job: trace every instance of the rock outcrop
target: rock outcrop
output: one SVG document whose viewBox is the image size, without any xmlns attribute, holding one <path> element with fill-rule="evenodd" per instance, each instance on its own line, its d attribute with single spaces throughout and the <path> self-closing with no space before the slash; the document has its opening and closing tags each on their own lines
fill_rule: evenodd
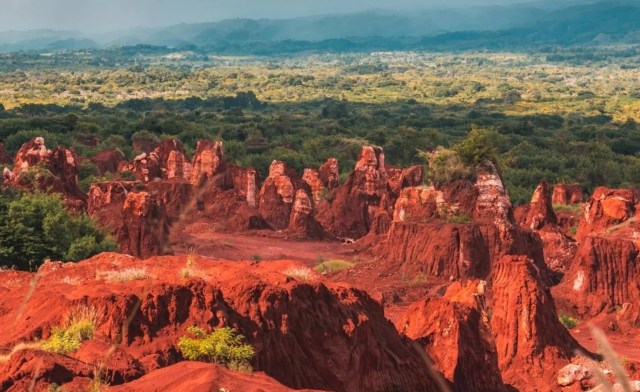
<svg viewBox="0 0 640 392">
<path fill-rule="evenodd" d="M 485 311 L 485 281 L 469 281 L 465 284 L 453 283 L 442 298 L 430 298 L 413 303 L 396 324 L 398 331 L 419 342 L 434 361 L 437 368 L 452 384 L 453 391 L 462 392 L 506 391 L 498 366 L 498 358 L 495 343 L 488 322 L 488 317 Z"/>
<path fill-rule="evenodd" d="M 179 203 L 184 195 L 185 189 L 179 185 L 171 191 L 171 187 L 167 184 L 162 185 L 154 184 L 156 191 L 136 182 L 125 182 L 116 181 L 92 185 L 89 193 L 87 213 L 104 227 L 108 228 L 117 240 L 121 251 L 139 257 L 147 257 L 163 254 L 170 250 L 166 248 L 168 241 L 168 233 L 171 217 L 177 218 L 179 214 Z M 165 200 L 174 202 L 173 207 L 169 208 L 165 204 Z"/>
<path fill-rule="evenodd" d="M 421 357 L 385 318 L 383 308 L 364 292 L 347 286 L 322 281 L 299 282 L 280 272 L 303 265 L 289 261 L 272 261 L 260 263 L 192 260 L 193 275 L 187 280 L 178 271 L 188 263 L 185 257 L 158 257 L 146 260 L 140 260 L 127 256 L 106 253 L 80 263 L 58 264 L 40 271 L 38 289 L 25 298 L 33 274 L 9 272 L 18 284 L 6 289 L 0 297 L 0 308 L 8 310 L 0 315 L 0 323 L 12 326 L 0 338 L 0 347 L 11 347 L 18 342 L 48 337 L 51 331 L 75 305 L 84 304 L 97 309 L 95 340 L 108 342 L 119 341 L 119 346 L 142 364 L 145 372 L 172 365 L 181 360 L 175 346 L 188 327 L 194 325 L 207 329 L 224 326 L 234 327 L 253 345 L 256 354 L 252 364 L 257 371 L 262 371 L 290 388 L 310 388 L 351 392 L 362 391 L 433 391 L 437 390 Z M 143 271 L 149 278 L 118 283 L 96 278 L 96 271 L 124 271 L 134 267 Z M 79 284 L 66 283 L 75 278 Z"/>
<path fill-rule="evenodd" d="M 640 248 L 635 241 L 623 239 L 593 236 L 584 238 L 578 249 L 571 267 L 558 287 L 554 289 L 554 294 L 572 304 L 580 315 L 593 316 L 605 310 L 611 311 L 628 303 L 636 307 L 640 307 Z"/>
<path fill-rule="evenodd" d="M 381 204 L 384 196 L 388 197 L 387 178 L 384 160 L 384 153 L 381 147 L 364 146 L 362 150 L 354 171 L 349 176 L 346 182 L 333 193 L 331 199 L 322 201 L 318 207 L 317 219 L 326 231 L 337 237 L 359 238 L 367 234 L 370 230 L 373 217 L 379 208 L 387 208 Z"/>
<path fill-rule="evenodd" d="M 583 191 L 581 185 L 577 184 L 555 184 L 552 197 L 552 204 L 562 205 L 577 204 L 582 203 L 583 199 Z"/>
<path fill-rule="evenodd" d="M 275 230 L 283 230 L 288 226 L 296 192 L 294 173 L 281 161 L 273 161 L 269 169 L 269 175 L 263 184 L 260 190 L 259 203 L 259 212 L 266 222 Z"/>
<path fill-rule="evenodd" d="M 328 158 L 326 162 L 320 166 L 319 172 L 320 178 L 324 186 L 328 189 L 333 189 L 338 187 L 340 179 L 339 164 L 338 160 L 334 158 Z"/>
<path fill-rule="evenodd" d="M 529 390 L 536 388 L 549 391 L 549 386 L 554 384 L 557 371 L 568 363 L 580 347 L 559 320 L 552 296 L 542 281 L 536 266 L 532 261 L 522 256 L 507 256 L 495 265 L 492 277 L 493 303 L 492 305 L 491 328 L 494 333 L 498 356 L 498 362 L 504 381 L 518 388 Z"/>
<path fill-rule="evenodd" d="M 535 190 L 529 205 L 524 208 L 524 215 L 521 219 L 520 224 L 524 227 L 528 228 L 536 232 L 541 238 L 544 245 L 544 258 L 546 263 L 551 269 L 560 273 L 564 273 L 569 267 L 576 252 L 577 246 L 576 242 L 564 233 L 563 229 L 558 224 L 558 219 L 553 209 L 551 201 L 551 191 L 549 186 L 544 180 Z"/>
<path fill-rule="evenodd" d="M 175 139 L 166 139 L 161 141 L 160 146 L 154 150 L 159 159 L 162 173 L 162 178 L 167 179 L 177 179 L 190 180 L 192 164 L 187 160 L 182 143 Z"/>
<path fill-rule="evenodd" d="M 290 217 L 290 221 L 287 230 L 292 236 L 299 239 L 316 238 L 322 238 L 323 234 L 322 229 L 315 219 L 311 200 L 306 191 L 302 189 L 297 189 Z"/>
<path fill-rule="evenodd" d="M 195 185 L 201 184 L 207 180 L 213 178 L 217 173 L 219 167 L 223 161 L 223 149 L 222 142 L 218 141 L 204 140 L 200 140 L 197 144 L 196 151 L 193 159 L 190 178 L 190 182 Z"/>
<path fill-rule="evenodd" d="M 13 170 L 11 174 L 5 171 L 4 176 L 5 183 L 25 189 L 61 193 L 69 207 L 76 210 L 83 210 L 86 196 L 78 187 L 79 158 L 73 149 L 58 147 L 52 151 L 47 148 L 43 137 L 37 137 L 23 145 L 15 157 Z"/>
<path fill-rule="evenodd" d="M 610 189 L 603 187 L 598 187 L 585 204 L 582 215 L 576 235 L 576 240 L 580 242 L 590 235 L 597 235 L 602 233 L 610 227 L 617 225 L 626 221 L 634 215 L 636 199 L 633 191 L 626 189 Z"/>
<path fill-rule="evenodd" d="M 543 246 L 539 235 L 516 225 L 509 197 L 497 170 L 492 164 L 486 163 L 478 167 L 475 184 L 465 179 L 444 185 L 437 189 L 433 187 L 410 187 L 402 190 L 395 206 L 394 221 L 385 240 L 374 246 L 373 254 L 381 255 L 388 273 L 398 270 L 411 274 L 426 274 L 452 280 L 464 278 L 487 278 L 493 265 L 506 255 L 525 255 L 534 260 L 544 277 L 545 282 L 551 282 L 544 260 Z"/>
</svg>

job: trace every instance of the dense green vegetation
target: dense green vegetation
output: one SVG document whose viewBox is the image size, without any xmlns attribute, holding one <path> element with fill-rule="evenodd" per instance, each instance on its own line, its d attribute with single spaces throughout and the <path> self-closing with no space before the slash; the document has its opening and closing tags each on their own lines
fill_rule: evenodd
<svg viewBox="0 0 640 392">
<path fill-rule="evenodd" d="M 116 244 L 112 239 L 96 226 L 95 222 L 85 215 L 76 216 L 66 210 L 63 202 L 59 197 L 39 193 L 21 194 L 5 191 L 0 194 L 0 268 L 14 267 L 21 270 L 34 270 L 46 259 L 72 261 L 79 261 L 101 252 L 116 250 Z"/>
<path fill-rule="evenodd" d="M 0 72 L 0 136 L 11 155 L 31 136 L 44 136 L 49 146 L 60 144 L 74 146 L 81 156 L 89 157 L 107 148 L 119 148 L 130 158 L 135 154 L 131 143 L 138 139 L 178 137 L 191 153 L 198 138 L 224 139 L 227 158 L 241 165 L 256 167 L 264 176 L 271 160 L 281 159 L 300 171 L 305 167 L 316 167 L 328 157 L 338 157 L 343 176 L 352 169 L 361 145 L 368 143 L 384 146 L 388 163 L 400 166 L 426 163 L 420 151 L 432 151 L 439 146 L 450 148 L 462 141 L 473 127 L 486 131 L 515 203 L 527 201 L 539 180 L 579 182 L 590 192 L 596 185 L 629 186 L 640 182 L 640 89 L 636 80 L 640 56 L 629 55 L 628 48 L 593 48 L 589 51 L 579 48 L 557 50 L 569 59 L 548 61 L 546 54 L 483 53 L 439 54 L 407 52 L 279 57 L 222 58 L 209 61 L 170 60 L 144 51 L 135 55 L 138 66 L 114 68 L 97 66 L 67 66 L 55 56 L 42 57 L 33 71 Z M 95 169 L 87 159 L 82 166 L 81 181 L 85 186 L 94 179 Z M 66 53 L 59 56 L 89 56 L 82 53 Z M 589 52 L 596 60 L 581 58 Z"/>
</svg>

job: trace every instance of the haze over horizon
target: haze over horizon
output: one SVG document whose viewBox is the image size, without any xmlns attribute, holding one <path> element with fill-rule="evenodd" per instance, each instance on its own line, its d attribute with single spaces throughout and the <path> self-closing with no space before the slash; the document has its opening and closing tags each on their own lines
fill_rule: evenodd
<svg viewBox="0 0 640 392">
<path fill-rule="evenodd" d="M 0 31 L 22 31 L 38 29 L 73 30 L 89 33 L 108 32 L 139 27 L 160 27 L 184 23 L 196 23 L 211 22 L 233 18 L 265 18 L 276 19 L 315 15 L 348 13 L 378 9 L 404 11 L 419 8 L 448 8 L 490 5 L 508 5 L 528 3 L 532 0 L 429 0 L 423 1 L 411 0 L 326 0 L 320 3 L 309 0 L 272 0 L 267 3 L 257 0 L 245 0 L 233 2 L 218 0 L 114 0 L 110 1 L 96 0 L 5 0 L 4 9 L 0 17 Z"/>
</svg>

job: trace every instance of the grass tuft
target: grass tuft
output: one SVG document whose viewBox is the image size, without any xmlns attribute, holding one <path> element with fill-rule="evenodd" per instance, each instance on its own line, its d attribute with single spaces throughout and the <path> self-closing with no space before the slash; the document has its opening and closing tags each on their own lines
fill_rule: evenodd
<svg viewBox="0 0 640 392">
<path fill-rule="evenodd" d="M 104 280 L 110 283 L 119 282 L 126 282 L 130 281 L 146 279 L 148 277 L 146 269 L 142 268 L 130 268 L 120 271 L 96 271 L 96 280 Z"/>
<path fill-rule="evenodd" d="M 353 263 L 345 260 L 335 259 L 330 259 L 332 260 L 323 261 L 318 264 L 315 268 L 316 271 L 320 273 L 335 273 L 353 268 L 356 265 Z"/>
<path fill-rule="evenodd" d="M 304 267 L 290 267 L 284 271 L 283 270 L 283 274 L 287 276 L 295 279 L 301 281 L 312 281 L 316 279 L 316 272 L 310 268 Z"/>
</svg>

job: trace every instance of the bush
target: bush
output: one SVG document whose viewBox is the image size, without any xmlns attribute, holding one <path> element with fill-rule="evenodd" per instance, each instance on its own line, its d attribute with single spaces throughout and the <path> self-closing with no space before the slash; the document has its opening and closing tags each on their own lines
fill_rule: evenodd
<svg viewBox="0 0 640 392">
<path fill-rule="evenodd" d="M 82 306 L 75 309 L 69 317 L 64 328 L 58 328 L 54 329 L 52 334 L 47 340 L 43 341 L 41 346 L 43 350 L 60 354 L 67 354 L 78 350 L 83 342 L 92 338 L 94 334 L 95 326 L 97 319 L 97 314 L 95 308 L 90 308 Z"/>
<path fill-rule="evenodd" d="M 456 151 L 440 147 L 435 152 L 419 152 L 420 155 L 428 161 L 428 176 L 435 186 L 450 183 L 456 180 L 469 178 L 473 172 L 472 168 L 466 165 Z"/>
<path fill-rule="evenodd" d="M 227 327 L 215 329 L 212 333 L 207 333 L 202 329 L 196 326 L 188 327 L 188 332 L 190 336 L 184 336 L 179 339 L 178 348 L 186 359 L 190 360 L 216 363 L 234 370 L 252 370 L 249 361 L 253 358 L 255 351 L 251 345 L 244 343 L 244 337 L 237 330 Z"/>
<path fill-rule="evenodd" d="M 0 266 L 7 267 L 15 267 L 22 270 L 36 269 L 45 259 L 76 261 L 85 259 L 101 252 L 118 250 L 114 240 L 97 227 L 96 223 L 86 215 L 73 215 L 65 209 L 62 199 L 58 196 L 40 193 L 24 194 L 17 194 L 3 191 L 0 195 Z"/>
</svg>

